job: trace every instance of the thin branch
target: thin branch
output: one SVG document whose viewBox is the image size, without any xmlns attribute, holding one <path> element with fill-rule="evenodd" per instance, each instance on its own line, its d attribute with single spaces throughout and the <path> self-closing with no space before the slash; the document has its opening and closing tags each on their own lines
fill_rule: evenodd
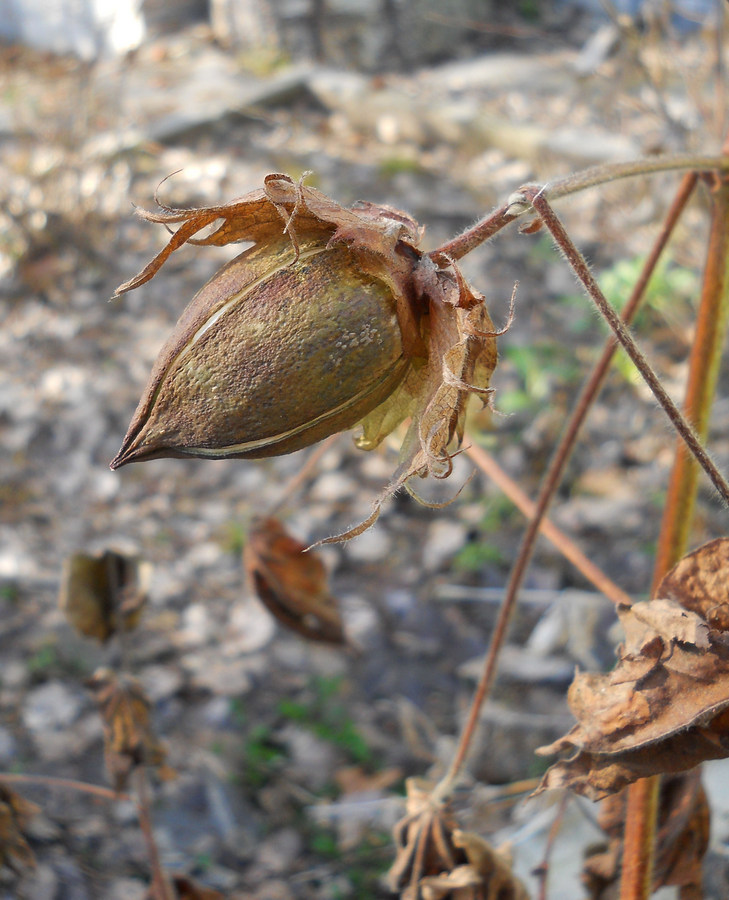
<svg viewBox="0 0 729 900">
<path fill-rule="evenodd" d="M 624 178 L 666 171 L 692 170 L 696 172 L 703 171 L 729 171 L 729 156 L 701 156 L 680 154 L 595 166 L 554 180 L 541 187 L 528 185 L 513 194 L 509 201 L 460 235 L 438 248 L 430 252 L 429 256 L 437 261 L 441 257 L 458 260 L 489 239 L 511 222 L 532 210 L 531 202 L 525 199 L 525 192 L 539 190 L 547 200 L 555 200 L 592 187 Z"/>
<path fill-rule="evenodd" d="M 56 788 L 65 788 L 111 800 L 128 801 L 132 799 L 129 794 L 117 791 L 101 786 L 65 778 L 27 774 L 7 773 L 0 773 L 0 782 L 26 784 L 36 784 Z"/>
<path fill-rule="evenodd" d="M 479 682 L 472 700 L 468 719 L 461 734 L 457 750 L 447 774 L 435 790 L 436 797 L 444 798 L 452 792 L 466 758 L 476 727 L 481 706 L 491 689 L 499 656 L 525 572 L 532 555 L 541 522 L 557 489 L 580 428 L 599 389 L 616 348 L 615 338 L 611 336 L 606 344 L 601 358 L 582 392 L 555 454 L 543 479 L 533 516 L 524 534 L 510 577 Z M 645 264 L 632 295 L 624 311 L 626 318 L 634 315 L 661 254 L 696 183 L 696 174 L 686 174 L 667 216 L 666 221 Z"/>
<path fill-rule="evenodd" d="M 690 358 L 688 381 L 684 406 L 685 413 L 695 424 L 699 436 L 705 439 L 708 432 L 710 412 L 715 391 L 729 313 L 729 179 L 725 176 L 714 184 L 711 224 L 700 304 Z M 660 789 L 660 776 L 643 779 L 629 786 L 625 819 L 621 900 L 642 900 L 649 896 L 653 874 L 655 827 Z M 668 571 L 687 551 L 697 492 L 697 466 L 680 441 L 677 447 L 665 505 L 653 576 L 653 592 Z"/>
<path fill-rule="evenodd" d="M 632 605 L 632 598 L 610 579 L 602 570 L 586 557 L 569 536 L 556 527 L 549 519 L 543 518 L 539 530 L 597 589 L 617 605 L 623 604 Z M 472 443 L 465 451 L 478 467 L 495 482 L 520 511 L 528 518 L 533 518 L 536 510 L 536 505 L 507 474 L 490 455 L 480 447 Z"/>
<path fill-rule="evenodd" d="M 144 837 L 152 875 L 152 895 L 155 900 L 175 900 L 174 892 L 164 872 L 161 862 L 151 820 L 149 794 L 146 769 L 141 765 L 134 772 L 134 777 L 137 796 L 136 802 L 138 819 L 142 833 Z"/>
<path fill-rule="evenodd" d="M 541 192 L 537 192 L 532 198 L 530 190 L 527 195 L 534 208 L 539 214 L 598 309 L 610 326 L 618 340 L 626 351 L 693 456 L 706 473 L 725 504 L 729 505 L 729 485 L 721 474 L 694 431 L 664 388 L 658 377 L 616 312 L 606 299 L 584 259 L 573 243 L 556 214 Z"/>
<path fill-rule="evenodd" d="M 283 487 L 278 498 L 272 505 L 268 512 L 268 516 L 274 516 L 281 507 L 290 500 L 312 474 L 320 460 L 338 439 L 340 434 L 336 433 L 320 443 L 308 454 L 302 465 Z"/>
</svg>

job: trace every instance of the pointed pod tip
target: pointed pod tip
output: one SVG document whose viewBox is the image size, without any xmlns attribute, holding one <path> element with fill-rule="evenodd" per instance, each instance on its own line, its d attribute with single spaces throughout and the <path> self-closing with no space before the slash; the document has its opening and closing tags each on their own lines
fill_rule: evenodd
<svg viewBox="0 0 729 900">
<path fill-rule="evenodd" d="M 133 446 L 130 447 L 129 442 L 125 440 L 116 456 L 111 461 L 109 464 L 109 468 L 113 471 L 118 469 L 127 464 L 136 460 L 140 454 Z"/>
<path fill-rule="evenodd" d="M 119 468 L 124 465 L 125 461 L 121 453 L 120 452 L 109 464 L 109 468 L 113 471 Z"/>
</svg>

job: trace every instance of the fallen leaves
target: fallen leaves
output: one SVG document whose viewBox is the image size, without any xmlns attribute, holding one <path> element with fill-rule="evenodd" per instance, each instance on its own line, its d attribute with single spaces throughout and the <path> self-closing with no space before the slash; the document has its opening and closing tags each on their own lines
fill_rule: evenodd
<svg viewBox="0 0 729 900">
<path fill-rule="evenodd" d="M 306 552 L 307 546 L 288 534 L 278 519 L 270 517 L 253 522 L 250 529 L 243 556 L 247 576 L 256 594 L 272 615 L 283 625 L 310 640 L 339 645 L 346 643 L 337 601 L 329 592 L 325 567 L 315 552 Z"/>
<path fill-rule="evenodd" d="M 615 670 L 607 674 L 577 673 L 568 693 L 568 702 L 579 723 L 563 738 L 536 751 L 543 755 L 572 751 L 572 756 L 551 766 L 538 789 L 566 787 L 594 799 L 605 797 L 637 779 L 655 774 L 683 772 L 705 760 L 729 756 L 729 539 L 722 538 L 708 543 L 681 560 L 660 583 L 654 600 L 618 607 L 618 616 L 626 634 Z"/>
</svg>

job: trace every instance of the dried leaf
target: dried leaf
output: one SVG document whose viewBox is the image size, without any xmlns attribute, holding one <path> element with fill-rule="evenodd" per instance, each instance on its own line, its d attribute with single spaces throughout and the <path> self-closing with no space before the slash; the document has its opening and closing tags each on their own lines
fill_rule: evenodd
<svg viewBox="0 0 729 900">
<path fill-rule="evenodd" d="M 106 642 L 114 633 L 131 631 L 137 626 L 147 599 L 147 589 L 151 568 L 137 558 L 110 550 L 95 555 L 75 554 L 67 559 L 64 564 L 59 602 L 60 607 L 71 625 L 82 634 Z"/>
<path fill-rule="evenodd" d="M 509 862 L 478 835 L 455 828 L 454 818 L 447 806 L 433 799 L 433 785 L 420 779 L 411 778 L 406 781 L 406 815 L 394 828 L 396 859 L 388 875 L 390 888 L 405 900 L 527 900 L 528 895 L 522 883 L 512 875 Z"/>
<path fill-rule="evenodd" d="M 707 799 L 701 783 L 701 769 L 696 769 L 690 772 L 661 778 L 658 813 L 655 856 L 653 868 L 653 891 L 671 885 L 694 889 L 697 897 L 701 895 L 703 857 L 708 849 L 710 817 Z M 622 851 L 627 793 L 622 791 L 605 799 L 602 804 L 598 821 L 608 837 L 608 843 L 591 848 L 586 858 L 583 870 L 583 880 L 591 900 L 607 900 L 621 876 Z"/>
<path fill-rule="evenodd" d="M 710 627 L 719 631 L 729 631 L 729 580 L 726 575 L 729 570 L 729 538 L 719 538 L 705 544 L 682 559 L 662 580 L 656 591 L 656 596 L 676 601 L 683 607 L 696 613 L 704 619 Z"/>
<path fill-rule="evenodd" d="M 447 478 L 463 436 L 466 405 L 471 394 L 489 402 L 489 381 L 497 361 L 495 333 L 483 297 L 468 286 L 455 263 L 442 254 L 424 255 L 418 248 L 422 230 L 404 212 L 367 203 L 347 210 L 319 192 L 283 175 L 268 175 L 263 188 L 222 206 L 187 210 L 163 209 L 139 214 L 150 221 L 179 226 L 164 249 L 136 276 L 116 291 L 129 291 L 152 278 L 173 251 L 188 243 L 222 244 L 245 240 L 255 245 L 222 268 L 189 304 L 160 355 L 113 467 L 160 456 L 237 457 L 256 458 L 291 452 L 361 422 L 360 449 L 372 449 L 408 417 L 412 420 L 403 440 L 398 468 L 365 522 L 329 540 L 347 540 L 375 522 L 383 502 L 415 476 Z M 216 229 L 204 239 L 194 237 L 210 225 Z"/>
<path fill-rule="evenodd" d="M 307 551 L 307 546 L 287 533 L 282 524 L 276 518 L 265 518 L 252 523 L 244 550 L 244 565 L 253 590 L 272 615 L 285 626 L 310 640 L 340 645 L 347 643 L 343 629 L 337 601 L 329 592 L 325 567 L 314 551 Z"/>
<path fill-rule="evenodd" d="M 577 674 L 567 697 L 578 723 L 568 734 L 551 745 L 537 750 L 542 754 L 571 751 L 573 755 L 549 768 L 538 790 L 564 786 L 597 800 L 638 779 L 657 773 L 680 773 L 707 759 L 729 756 L 729 637 L 723 628 L 729 570 L 729 538 L 709 543 L 683 559 L 659 585 L 657 599 L 617 609 L 626 637 L 616 669 L 605 675 Z"/>
<path fill-rule="evenodd" d="M 34 855 L 23 834 L 30 819 L 39 812 L 39 807 L 18 794 L 0 780 L 0 868 L 6 866 L 16 873 L 21 873 L 24 869 L 33 868 L 36 864 Z"/>
<path fill-rule="evenodd" d="M 165 764 L 166 750 L 155 735 L 150 717 L 150 704 L 139 682 L 127 676 L 118 676 L 109 669 L 103 668 L 96 671 L 87 682 L 94 695 L 102 717 L 104 728 L 105 764 L 112 783 L 117 791 L 125 790 L 131 771 L 140 766 L 152 766 L 156 768 L 158 776 L 164 780 L 174 776 L 173 770 Z"/>
</svg>

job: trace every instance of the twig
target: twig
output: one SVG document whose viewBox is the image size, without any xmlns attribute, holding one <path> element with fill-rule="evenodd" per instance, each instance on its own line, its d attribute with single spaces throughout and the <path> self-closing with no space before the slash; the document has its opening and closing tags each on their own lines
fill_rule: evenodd
<svg viewBox="0 0 729 900">
<path fill-rule="evenodd" d="M 588 559 L 570 538 L 548 519 L 544 517 L 539 529 L 566 558 L 602 593 L 617 605 L 623 604 L 632 605 L 632 598 L 617 585 L 597 566 Z M 479 468 L 494 481 L 521 512 L 528 518 L 533 518 L 536 511 L 536 505 L 507 474 L 490 455 L 480 447 L 472 443 L 465 451 Z"/>
<path fill-rule="evenodd" d="M 0 782 L 13 783 L 37 784 L 49 787 L 60 787 L 94 795 L 111 800 L 128 801 L 132 799 L 129 794 L 117 791 L 101 786 L 65 778 L 27 774 L 7 773 L 0 773 Z"/>
<path fill-rule="evenodd" d="M 611 336 L 604 349 L 603 354 L 579 399 L 555 454 L 544 477 L 533 516 L 524 534 L 510 577 L 479 682 L 472 700 L 468 719 L 461 734 L 457 750 L 447 774 L 435 790 L 436 796 L 445 797 L 452 791 L 467 755 L 476 726 L 481 706 L 491 690 L 498 659 L 525 572 L 533 551 L 540 524 L 559 485 L 564 467 L 569 457 L 580 427 L 601 384 L 615 350 L 616 340 Z M 651 275 L 697 179 L 691 173 L 684 178 L 670 210 L 663 228 L 645 265 L 624 314 L 634 315 Z"/>
<path fill-rule="evenodd" d="M 134 777 L 137 796 L 136 801 L 137 811 L 140 828 L 145 840 L 152 876 L 152 895 L 155 900 L 176 900 L 171 886 L 162 867 L 151 820 L 147 776 L 144 766 L 139 766 L 134 773 Z"/>
<path fill-rule="evenodd" d="M 714 157 L 685 155 L 681 154 L 596 166 L 553 180 L 542 187 L 526 186 L 542 192 L 542 196 L 547 200 L 556 200 L 591 187 L 628 177 L 665 171 L 687 170 L 700 171 L 729 171 L 729 156 Z M 531 202 L 524 200 L 525 187 L 511 196 L 508 202 L 452 240 L 431 252 L 428 256 L 437 260 L 444 256 L 454 261 L 460 259 L 516 219 L 532 210 Z"/>
<path fill-rule="evenodd" d="M 560 799 L 556 815 L 550 827 L 544 851 L 543 859 L 537 868 L 535 873 L 537 876 L 539 884 L 539 889 L 538 900 L 547 900 L 547 886 L 549 871 L 550 858 L 560 830 L 562 826 L 569 798 L 568 792 L 564 791 Z"/>
<path fill-rule="evenodd" d="M 321 459 L 341 435 L 337 433 L 332 435 L 315 447 L 308 455 L 300 468 L 283 487 L 278 498 L 270 508 L 268 514 L 272 516 L 298 491 L 306 480 L 311 476 L 312 472 Z"/>
<path fill-rule="evenodd" d="M 714 186 L 711 227 L 697 325 L 691 352 L 688 383 L 684 407 L 686 414 L 695 424 L 699 436 L 706 437 L 729 313 L 729 178 L 723 176 Z M 660 788 L 659 775 L 635 783 L 629 786 L 625 820 L 621 900 L 643 900 L 648 897 L 651 889 L 656 821 Z M 663 577 L 687 550 L 697 491 L 697 467 L 681 442 L 676 451 L 658 544 L 653 581 L 654 592 Z"/>
<path fill-rule="evenodd" d="M 584 259 L 570 238 L 561 222 L 540 190 L 533 197 L 530 189 L 525 194 L 542 219 L 598 309 L 610 326 L 618 340 L 626 351 L 693 456 L 706 473 L 724 502 L 729 506 L 729 485 L 721 474 L 691 426 L 670 397 L 652 368 L 617 313 L 606 299 Z"/>
</svg>

